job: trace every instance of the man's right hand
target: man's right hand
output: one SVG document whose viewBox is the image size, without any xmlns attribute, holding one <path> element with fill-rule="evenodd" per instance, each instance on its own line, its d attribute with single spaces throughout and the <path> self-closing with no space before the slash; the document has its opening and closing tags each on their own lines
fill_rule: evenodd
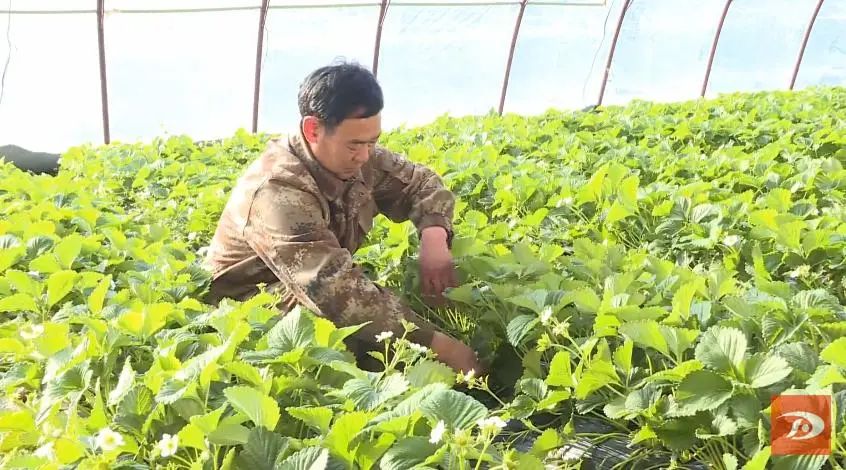
<svg viewBox="0 0 846 470">
<path fill-rule="evenodd" d="M 466 374 L 471 370 L 475 370 L 475 375 L 478 376 L 485 374 L 476 354 L 471 348 L 463 343 L 440 332 L 435 332 L 432 338 L 431 348 L 437 355 L 438 359 L 459 373 Z"/>
</svg>

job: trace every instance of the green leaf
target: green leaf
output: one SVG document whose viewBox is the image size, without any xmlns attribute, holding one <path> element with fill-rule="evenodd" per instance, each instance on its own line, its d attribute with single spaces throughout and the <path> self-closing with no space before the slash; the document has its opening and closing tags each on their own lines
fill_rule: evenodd
<svg viewBox="0 0 846 470">
<path fill-rule="evenodd" d="M 627 411 L 638 413 L 648 410 L 661 398 L 661 391 L 657 386 L 650 384 L 640 389 L 630 392 L 625 401 L 625 407 Z"/>
<path fill-rule="evenodd" d="M 240 379 L 247 382 L 252 385 L 258 387 L 264 386 L 264 381 L 258 369 L 254 366 L 245 362 L 237 361 L 227 363 L 224 367 L 226 371 L 231 373 Z"/>
<path fill-rule="evenodd" d="M 359 446 L 356 458 L 358 465 L 364 470 L 368 470 L 374 467 L 387 450 L 393 445 L 397 438 L 393 434 L 382 434 L 376 439 L 370 439 L 364 442 Z"/>
<path fill-rule="evenodd" d="M 118 325 L 126 331 L 136 336 L 143 338 L 149 338 L 165 326 L 169 316 L 173 312 L 174 308 L 172 304 L 164 303 L 158 303 L 150 305 L 144 305 L 140 308 L 135 308 L 121 315 L 118 320 Z"/>
<path fill-rule="evenodd" d="M 355 448 L 350 448 L 351 444 L 360 431 L 363 429 L 372 415 L 364 412 L 352 412 L 346 414 L 340 415 L 333 424 L 331 429 L 323 441 L 323 445 L 329 450 L 332 455 L 353 467 L 355 460 Z"/>
<path fill-rule="evenodd" d="M 264 426 L 270 430 L 274 430 L 280 417 L 280 410 L 278 404 L 269 396 L 253 388 L 244 386 L 235 386 L 224 389 L 224 394 L 234 409 L 248 417 L 256 426 Z"/>
<path fill-rule="evenodd" d="M 64 269 L 62 265 L 57 260 L 55 255 L 51 253 L 47 253 L 32 260 L 29 265 L 29 269 L 46 274 L 54 273 Z"/>
<path fill-rule="evenodd" d="M 631 440 L 631 444 L 635 445 L 652 439 L 656 439 L 657 437 L 656 433 L 648 426 L 650 425 L 646 425 L 641 428 L 633 435 Z"/>
<path fill-rule="evenodd" d="M 328 433 L 333 415 L 333 411 L 327 407 L 290 407 L 285 409 L 293 417 L 302 421 L 307 425 L 317 430 L 322 434 Z"/>
<path fill-rule="evenodd" d="M 667 344 L 668 349 L 676 358 L 681 359 L 683 354 L 694 344 L 700 333 L 701 332 L 697 330 L 673 327 L 665 325 L 660 326 L 661 333 Z"/>
<path fill-rule="evenodd" d="M 269 347 L 278 349 L 284 352 L 306 347 L 312 344 L 315 339 L 315 331 L 313 321 L 297 306 L 289 312 L 285 314 L 281 320 L 268 332 L 267 338 Z"/>
<path fill-rule="evenodd" d="M 696 432 L 697 437 L 704 439 L 708 439 L 716 437 L 732 436 L 736 434 L 738 430 L 738 426 L 736 422 L 730 418 L 724 415 L 717 415 L 711 424 L 710 429 L 698 429 Z"/>
<path fill-rule="evenodd" d="M 52 307 L 62 300 L 66 295 L 72 291 L 75 282 L 78 276 L 76 272 L 72 271 L 61 271 L 51 274 L 47 281 L 47 285 L 48 307 Z"/>
<path fill-rule="evenodd" d="M 508 324 L 506 330 L 508 342 L 515 347 L 520 347 L 539 322 L 538 316 L 528 315 L 520 315 L 511 320 Z"/>
<path fill-rule="evenodd" d="M 488 410 L 483 404 L 471 397 L 455 390 L 441 390 L 433 393 L 421 402 L 419 406 L 420 411 L 427 417 L 436 422 L 443 420 L 445 424 L 450 430 L 471 428 L 478 420 L 486 417 Z"/>
<path fill-rule="evenodd" d="M 846 337 L 841 337 L 832 342 L 821 351 L 820 358 L 828 363 L 836 365 L 842 368 L 846 368 Z"/>
<path fill-rule="evenodd" d="M 633 341 L 629 339 L 626 339 L 623 344 L 614 351 L 614 362 L 617 367 L 623 370 L 626 374 L 630 374 L 632 370 L 632 365 Z"/>
<path fill-rule="evenodd" d="M 813 348 L 805 343 L 790 343 L 782 346 L 777 349 L 778 355 L 786 360 L 791 367 L 796 370 L 802 371 L 808 374 L 813 374 L 819 365 L 819 356 Z"/>
<path fill-rule="evenodd" d="M 723 454 L 722 457 L 723 463 L 725 470 L 737 470 L 739 465 L 737 457 L 731 454 Z"/>
<path fill-rule="evenodd" d="M 326 469 L 329 461 L 329 455 L 328 450 L 318 447 L 308 447 L 293 454 L 276 466 L 276 470 L 322 470 Z"/>
<path fill-rule="evenodd" d="M 745 364 L 746 382 L 754 388 L 761 388 L 770 386 L 783 380 L 791 374 L 792 369 L 785 360 L 778 356 L 759 353 L 750 357 Z"/>
<path fill-rule="evenodd" d="M 828 455 L 773 455 L 770 459 L 772 462 L 772 470 L 817 470 L 822 469 L 828 459 Z"/>
<path fill-rule="evenodd" d="M 549 451 L 557 448 L 565 444 L 564 439 L 563 441 L 555 429 L 546 429 L 541 434 L 534 442 L 530 451 L 532 455 L 539 456 L 546 456 Z"/>
<path fill-rule="evenodd" d="M 36 311 L 39 310 L 35 301 L 30 295 L 19 293 L 0 299 L 0 312 Z"/>
<path fill-rule="evenodd" d="M 135 374 L 130 362 L 130 357 L 126 357 L 122 371 L 119 377 L 118 382 L 114 389 L 108 394 L 108 403 L 110 406 L 114 406 L 118 404 L 130 390 L 134 384 Z"/>
<path fill-rule="evenodd" d="M 657 437 L 669 448 L 675 450 L 687 450 L 695 446 L 698 440 L 694 431 L 700 427 L 709 425 L 709 418 L 693 417 L 684 417 L 676 419 L 670 419 L 655 427 L 654 430 Z"/>
<path fill-rule="evenodd" d="M 613 224 L 618 221 L 636 214 L 619 201 L 615 201 L 612 205 L 605 220 L 606 224 Z"/>
<path fill-rule="evenodd" d="M 644 320 L 624 324 L 619 328 L 619 332 L 623 335 L 629 338 L 641 347 L 653 348 L 666 356 L 670 356 L 666 338 L 662 335 L 662 331 L 657 322 L 653 320 Z"/>
<path fill-rule="evenodd" d="M 438 361 L 426 359 L 420 361 L 408 369 L 406 373 L 407 378 L 412 387 L 418 388 L 423 387 L 428 384 L 438 382 L 451 386 L 455 384 L 456 375 L 453 369 Z"/>
<path fill-rule="evenodd" d="M 567 351 L 558 351 L 551 361 L 549 373 L 546 379 L 546 385 L 562 387 L 571 387 L 574 385 L 572 375 L 570 356 Z"/>
<path fill-rule="evenodd" d="M 26 256 L 26 249 L 18 246 L 19 247 L 8 248 L 6 249 L 0 248 L 0 273 L 2 273 L 9 268 L 14 266 Z M 41 272 L 47 272 L 46 270 Z"/>
<path fill-rule="evenodd" d="M 740 368 L 745 356 L 747 345 L 747 340 L 743 333 L 735 328 L 717 326 L 711 328 L 702 335 L 700 341 L 695 350 L 695 358 L 712 369 L 721 372 L 733 372 Z"/>
<path fill-rule="evenodd" d="M 111 276 L 107 276 L 101 280 L 97 286 L 91 293 L 87 301 L 89 308 L 94 315 L 99 315 L 103 309 L 105 298 L 111 283 Z"/>
<path fill-rule="evenodd" d="M 610 361 L 604 360 L 593 360 L 579 378 L 576 385 L 575 394 L 576 398 L 580 399 L 584 399 L 592 393 L 612 383 L 621 383 L 613 365 Z"/>
<path fill-rule="evenodd" d="M 374 410 L 384 404 L 389 400 L 402 394 L 408 389 L 408 383 L 402 374 L 392 374 L 380 379 L 375 385 L 370 380 L 356 379 L 350 379 L 345 383 L 343 388 L 340 392 L 341 395 L 351 400 L 359 410 L 368 411 Z"/>
<path fill-rule="evenodd" d="M 328 347 L 333 348 L 339 347 L 346 338 L 355 334 L 366 325 L 364 324 L 359 324 L 335 329 L 329 334 L 328 343 Z"/>
<path fill-rule="evenodd" d="M 34 279 L 27 273 L 15 270 L 10 270 L 5 273 L 6 278 L 10 281 L 12 286 L 20 293 L 33 297 L 40 297 L 43 290 L 42 284 Z"/>
<path fill-rule="evenodd" d="M 224 446 L 233 445 L 241 445 L 247 443 L 249 438 L 250 430 L 242 425 L 233 423 L 228 423 L 226 424 L 222 424 L 209 434 L 209 442 L 212 444 Z"/>
<path fill-rule="evenodd" d="M 742 470 L 765 470 L 771 454 L 771 446 L 766 446 L 757 452 L 742 468 Z"/>
<path fill-rule="evenodd" d="M 259 426 L 252 429 L 249 434 L 247 442 L 236 458 L 235 463 L 240 467 L 253 470 L 275 470 L 279 466 L 275 464 L 285 452 L 288 446 L 288 441 L 281 436 L 263 427 Z"/>
<path fill-rule="evenodd" d="M 577 309 L 585 313 L 590 313 L 594 314 L 597 313 L 601 305 L 601 300 L 593 290 L 589 288 L 584 288 L 577 291 L 572 294 L 572 299 Z"/>
<path fill-rule="evenodd" d="M 196 425 L 188 423 L 178 433 L 179 445 L 182 446 L 189 447 L 201 450 L 206 450 L 205 435 Z"/>
<path fill-rule="evenodd" d="M 385 453 L 380 462 L 380 468 L 383 470 L 405 470 L 415 468 L 424 463 L 429 456 L 434 455 L 440 445 L 431 444 L 427 438 L 414 436 L 405 438 L 399 441 Z"/>
<path fill-rule="evenodd" d="M 732 384 L 720 375 L 713 372 L 703 370 L 693 372 L 683 379 L 675 395 L 679 404 L 685 411 L 690 412 L 713 410 L 718 407 L 732 396 L 733 390 Z"/>
<path fill-rule="evenodd" d="M 71 344 L 70 327 L 68 323 L 47 322 L 42 324 L 45 332 L 33 340 L 36 348 L 41 355 L 48 358 L 67 347 Z"/>
<path fill-rule="evenodd" d="M 731 407 L 733 416 L 741 428 L 751 428 L 756 426 L 761 417 L 761 410 L 763 406 L 755 396 L 745 394 L 733 396 L 729 403 Z"/>
<path fill-rule="evenodd" d="M 215 410 L 202 415 L 195 415 L 190 418 L 190 423 L 194 425 L 206 435 L 211 434 L 217 427 L 223 414 L 226 409 L 225 403 Z"/>
<path fill-rule="evenodd" d="M 59 262 L 62 269 L 68 270 L 72 269 L 73 263 L 81 252 L 84 238 L 77 234 L 73 234 L 64 238 L 58 243 L 54 249 L 54 252 Z"/>
</svg>

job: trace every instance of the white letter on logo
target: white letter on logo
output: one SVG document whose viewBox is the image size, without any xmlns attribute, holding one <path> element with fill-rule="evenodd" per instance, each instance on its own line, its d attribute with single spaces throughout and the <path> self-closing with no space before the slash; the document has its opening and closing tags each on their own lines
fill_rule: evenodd
<svg viewBox="0 0 846 470">
<path fill-rule="evenodd" d="M 825 425 L 823 419 L 815 414 L 808 412 L 798 411 L 781 414 L 778 418 L 787 417 L 796 417 L 797 419 L 793 421 L 791 430 L 786 436 L 787 439 L 802 440 L 811 439 L 821 434 L 825 429 Z M 801 436 L 796 435 L 801 432 Z"/>
</svg>

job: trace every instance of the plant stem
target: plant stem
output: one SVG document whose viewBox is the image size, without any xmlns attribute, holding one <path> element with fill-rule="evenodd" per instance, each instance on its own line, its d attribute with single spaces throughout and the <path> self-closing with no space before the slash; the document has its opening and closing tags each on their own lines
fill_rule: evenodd
<svg viewBox="0 0 846 470">
<path fill-rule="evenodd" d="M 475 470 L 479 470 L 483 459 L 482 457 L 484 456 L 490 444 L 490 440 L 486 440 L 476 464 L 475 469 Z"/>
</svg>

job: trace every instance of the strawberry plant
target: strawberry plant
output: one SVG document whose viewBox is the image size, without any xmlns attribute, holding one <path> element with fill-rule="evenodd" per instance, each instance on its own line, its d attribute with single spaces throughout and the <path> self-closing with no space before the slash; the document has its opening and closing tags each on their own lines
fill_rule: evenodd
<svg viewBox="0 0 846 470">
<path fill-rule="evenodd" d="M 381 334 L 380 372 L 360 370 L 343 342 L 357 327 L 339 328 L 303 309 L 279 318 L 271 294 L 213 307 L 200 301 L 210 279 L 199 263 L 238 172 L 260 153 L 269 136 L 239 132 L 219 142 L 196 143 L 184 136 L 139 143 L 68 149 L 58 176 L 33 176 L 0 162 L 0 401 L 0 451 L 4 468 L 334 468 L 579 468 L 581 457 L 573 449 L 622 442 L 626 452 L 616 460 L 621 468 L 841 468 L 846 454 L 843 409 L 846 374 L 846 257 L 846 92 L 833 87 L 802 91 L 727 95 L 715 100 L 668 104 L 638 103 L 589 111 L 439 119 L 428 126 L 385 133 L 383 144 L 435 169 L 457 196 L 454 254 L 462 282 L 448 293 L 451 305 L 432 310 L 418 298 L 417 243 L 412 226 L 381 219 L 356 257 L 374 279 L 394 289 L 431 320 L 472 344 L 491 367 L 489 377 L 455 376 L 423 346 Z M 774 456 L 770 398 L 785 393 L 831 393 L 835 407 L 831 456 Z"/>
</svg>

